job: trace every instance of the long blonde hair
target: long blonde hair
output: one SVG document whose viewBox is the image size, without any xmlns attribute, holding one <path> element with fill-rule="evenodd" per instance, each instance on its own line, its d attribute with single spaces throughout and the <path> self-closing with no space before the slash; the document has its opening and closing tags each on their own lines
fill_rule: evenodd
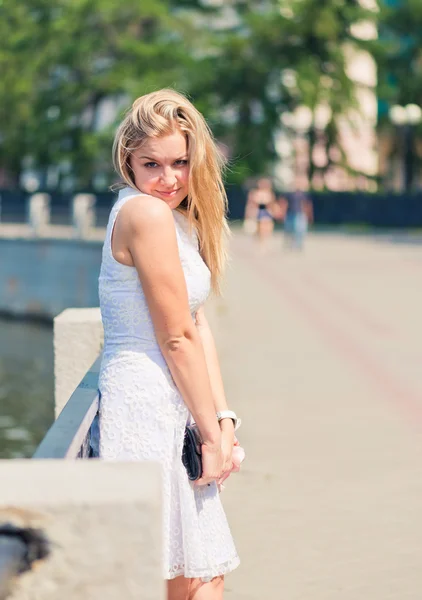
<svg viewBox="0 0 422 600">
<path fill-rule="evenodd" d="M 229 230 L 226 219 L 227 199 L 222 176 L 225 161 L 202 114 L 197 110 L 185 96 L 170 89 L 164 89 L 142 96 L 135 101 L 117 130 L 113 146 L 113 160 L 115 169 L 125 183 L 137 190 L 130 164 L 131 154 L 140 147 L 148 138 L 168 135 L 177 128 L 187 136 L 190 169 L 189 178 L 189 190 L 187 200 L 180 205 L 180 209 L 186 212 L 190 227 L 195 227 L 198 235 L 200 252 L 211 273 L 211 281 L 213 290 L 218 293 L 220 289 L 220 282 L 226 261 L 226 241 Z"/>
</svg>

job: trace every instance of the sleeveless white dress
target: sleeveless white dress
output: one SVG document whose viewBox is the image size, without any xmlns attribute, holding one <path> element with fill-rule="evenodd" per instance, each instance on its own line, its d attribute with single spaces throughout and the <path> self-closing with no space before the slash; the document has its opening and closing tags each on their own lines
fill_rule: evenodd
<svg viewBox="0 0 422 600">
<path fill-rule="evenodd" d="M 100 458 L 107 460 L 148 460 L 159 461 L 163 467 L 164 543 L 164 579 L 171 579 L 181 575 L 206 581 L 229 572 L 238 566 L 239 561 L 216 485 L 194 487 L 189 481 L 181 459 L 185 427 L 190 415 L 157 343 L 149 310 L 136 269 L 119 263 L 113 258 L 111 250 L 111 236 L 118 212 L 127 200 L 140 193 L 131 188 L 120 190 L 118 199 L 110 214 L 103 251 L 99 285 L 100 304 L 104 330 L 104 349 L 99 381 L 101 395 L 99 420 L 100 436 Z M 207 298 L 210 288 L 210 272 L 199 254 L 196 233 L 189 231 L 186 216 L 173 210 L 179 253 L 186 281 L 192 318 Z"/>
</svg>

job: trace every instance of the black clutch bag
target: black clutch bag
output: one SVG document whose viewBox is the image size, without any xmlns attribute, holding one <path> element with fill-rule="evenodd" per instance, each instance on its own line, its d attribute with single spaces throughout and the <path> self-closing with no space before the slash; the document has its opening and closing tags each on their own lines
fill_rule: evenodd
<svg viewBox="0 0 422 600">
<path fill-rule="evenodd" d="M 198 480 L 202 475 L 202 458 L 201 453 L 202 439 L 199 431 L 197 425 L 193 423 L 193 424 L 186 426 L 184 442 L 182 453 L 182 460 L 187 472 L 189 480 L 194 481 Z"/>
</svg>

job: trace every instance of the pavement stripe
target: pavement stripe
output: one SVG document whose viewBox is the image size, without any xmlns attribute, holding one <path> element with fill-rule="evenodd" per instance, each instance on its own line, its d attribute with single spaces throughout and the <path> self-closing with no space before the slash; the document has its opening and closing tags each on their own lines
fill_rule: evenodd
<svg viewBox="0 0 422 600">
<path fill-rule="evenodd" d="M 406 416 L 408 421 L 414 425 L 420 433 L 422 427 L 422 396 L 397 376 L 371 353 L 367 349 L 363 340 L 359 341 L 350 335 L 346 328 L 335 323 L 331 317 L 330 311 L 322 311 L 310 300 L 308 291 L 299 288 L 287 274 L 272 268 L 263 256 L 259 257 L 253 254 L 251 246 L 245 245 L 245 240 L 236 238 L 233 248 L 237 256 L 246 261 L 275 292 L 289 302 L 293 310 L 300 313 L 319 334 L 333 347 L 336 352 L 341 354 L 346 362 L 355 366 L 359 375 L 363 375 L 372 386 L 379 396 L 399 408 Z"/>
</svg>

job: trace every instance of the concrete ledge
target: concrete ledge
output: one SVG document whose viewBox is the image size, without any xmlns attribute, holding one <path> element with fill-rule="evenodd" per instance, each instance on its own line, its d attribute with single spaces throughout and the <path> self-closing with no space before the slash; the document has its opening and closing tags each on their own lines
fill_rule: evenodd
<svg viewBox="0 0 422 600">
<path fill-rule="evenodd" d="M 54 344 L 55 366 L 55 413 L 57 417 L 86 373 L 97 358 L 103 346 L 103 330 L 99 308 L 89 308 L 87 309 L 66 309 L 54 319 Z"/>
<path fill-rule="evenodd" d="M 162 576 L 160 466 L 153 463 L 143 462 L 114 463 L 97 461 L 29 461 L 0 461 L 0 477 L 2 484 L 0 494 L 0 523 L 8 522 L 23 527 L 42 528 L 51 543 L 51 554 L 30 571 L 20 576 L 9 600 L 113 600 L 120 598 L 127 600 L 164 600 L 165 585 Z"/>
<path fill-rule="evenodd" d="M 54 241 L 68 241 L 80 244 L 81 240 L 74 240 L 74 227 L 66 225 L 55 225 L 47 224 L 43 230 L 35 238 L 31 227 L 28 223 L 0 223 L 0 239 L 4 238 L 13 240 L 22 239 L 32 240 L 35 239 L 44 239 Z M 103 243 L 105 236 L 106 229 L 103 227 L 92 227 L 89 232 L 85 241 L 94 242 L 92 241 Z"/>
</svg>

